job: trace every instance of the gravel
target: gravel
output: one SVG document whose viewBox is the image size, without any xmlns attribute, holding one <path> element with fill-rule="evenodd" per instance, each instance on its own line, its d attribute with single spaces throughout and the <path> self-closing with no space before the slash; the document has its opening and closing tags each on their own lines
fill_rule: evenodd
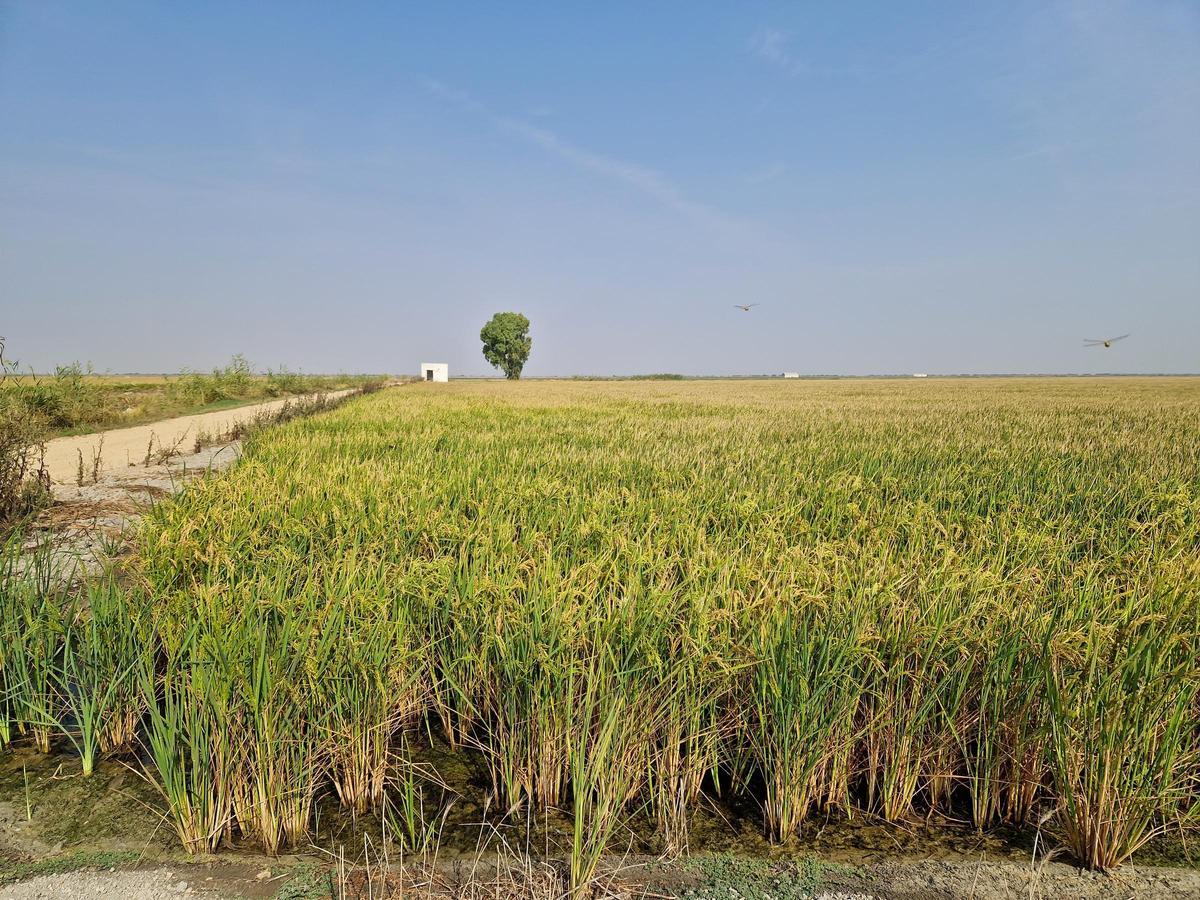
<svg viewBox="0 0 1200 900">
<path fill-rule="evenodd" d="M 178 900 L 182 897 L 216 898 L 218 895 L 203 889 L 195 888 L 168 869 L 127 872 L 77 872 L 40 876 L 24 882 L 0 888 L 0 898 L 7 900 L 72 900 L 76 898 L 113 898 L 117 900 Z"/>
</svg>

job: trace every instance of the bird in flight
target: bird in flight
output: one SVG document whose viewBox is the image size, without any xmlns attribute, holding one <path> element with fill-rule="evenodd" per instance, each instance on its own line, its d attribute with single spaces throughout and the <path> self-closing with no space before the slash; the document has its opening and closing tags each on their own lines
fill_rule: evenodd
<svg viewBox="0 0 1200 900">
<path fill-rule="evenodd" d="M 739 304 L 735 304 L 734 307 L 741 310 L 745 312 L 749 312 L 752 308 L 761 304 L 755 303 L 743 305 Z"/>
<path fill-rule="evenodd" d="M 1091 347 L 1100 347 L 1109 348 L 1114 343 L 1130 336 L 1128 333 L 1120 336 L 1106 339 L 1084 339 L 1084 346 Z"/>
</svg>

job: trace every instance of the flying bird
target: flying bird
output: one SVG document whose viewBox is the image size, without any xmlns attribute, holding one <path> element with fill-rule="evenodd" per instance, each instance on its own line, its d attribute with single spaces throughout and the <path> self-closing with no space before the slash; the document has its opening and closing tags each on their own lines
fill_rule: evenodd
<svg viewBox="0 0 1200 900">
<path fill-rule="evenodd" d="M 733 307 L 741 310 L 745 312 L 749 312 L 752 308 L 761 304 L 756 303 L 752 303 L 744 305 L 736 304 Z"/>
<path fill-rule="evenodd" d="M 1084 346 L 1091 347 L 1100 347 L 1109 348 L 1114 343 L 1130 336 L 1128 333 L 1120 336 L 1106 339 L 1084 339 Z"/>
</svg>

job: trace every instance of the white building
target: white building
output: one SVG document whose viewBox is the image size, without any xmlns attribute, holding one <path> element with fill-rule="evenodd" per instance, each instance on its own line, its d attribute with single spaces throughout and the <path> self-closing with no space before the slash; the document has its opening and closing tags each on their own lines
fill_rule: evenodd
<svg viewBox="0 0 1200 900">
<path fill-rule="evenodd" d="M 784 372 L 783 375 L 784 378 L 799 378 L 800 374 L 797 372 Z"/>
<path fill-rule="evenodd" d="M 913 373 L 912 377 L 917 378 L 924 378 L 928 377 L 928 373 Z"/>
<path fill-rule="evenodd" d="M 442 363 L 430 363 L 422 362 L 420 368 L 420 378 L 425 381 L 434 382 L 448 382 L 448 364 Z"/>
</svg>

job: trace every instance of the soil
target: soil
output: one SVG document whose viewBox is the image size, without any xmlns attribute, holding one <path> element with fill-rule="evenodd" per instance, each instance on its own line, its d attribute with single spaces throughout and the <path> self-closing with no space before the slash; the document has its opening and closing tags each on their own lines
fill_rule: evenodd
<svg viewBox="0 0 1200 900">
<path fill-rule="evenodd" d="M 44 898 L 113 898 L 117 900 L 160 900 L 183 897 L 253 900 L 276 897 L 284 885 L 308 883 L 307 873 L 316 869 L 309 865 L 299 867 L 245 863 L 218 863 L 210 861 L 187 861 L 168 866 L 148 864 L 91 868 L 40 875 L 0 887 L 0 900 Z M 318 894 L 298 892 L 293 888 L 295 897 L 310 897 Z"/>
</svg>

